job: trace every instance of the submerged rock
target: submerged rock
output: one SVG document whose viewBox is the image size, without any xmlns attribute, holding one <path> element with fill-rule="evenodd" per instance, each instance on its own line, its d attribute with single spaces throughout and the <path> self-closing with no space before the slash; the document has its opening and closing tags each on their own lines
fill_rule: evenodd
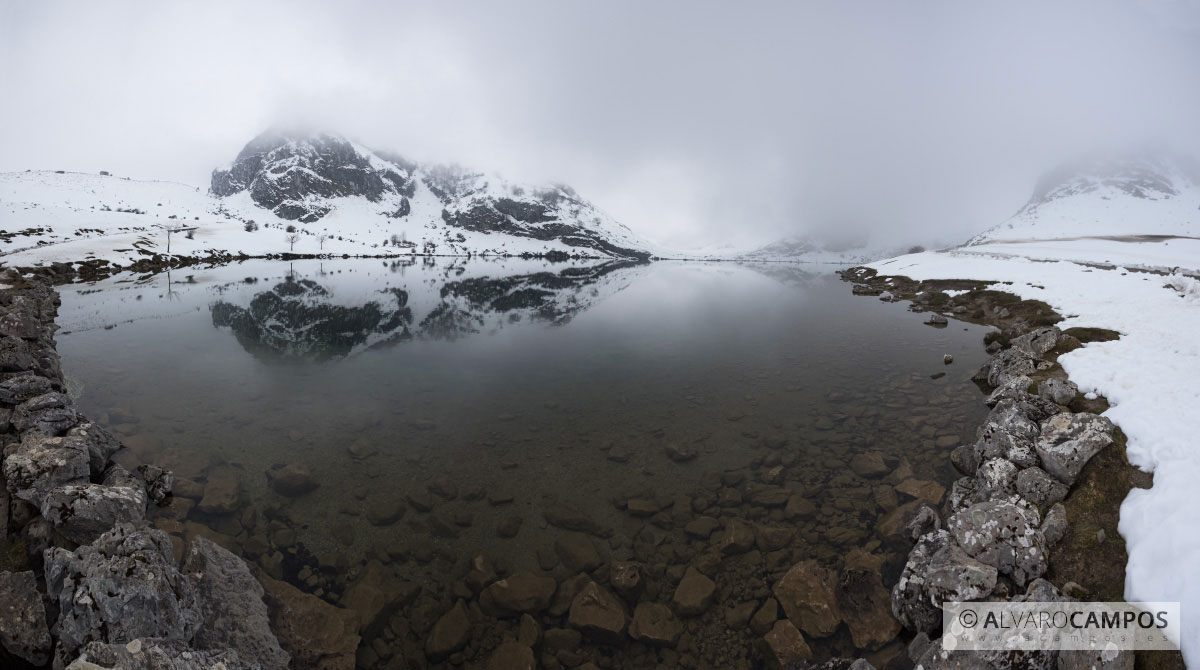
<svg viewBox="0 0 1200 670">
<path fill-rule="evenodd" d="M 426 655 L 432 660 L 439 660 L 465 647 L 470 639 L 470 619 L 463 601 L 459 600 L 453 607 L 436 621 L 426 639 L 425 648 Z"/>
<path fill-rule="evenodd" d="M 319 486 L 308 467 L 298 462 L 285 465 L 275 465 L 266 472 L 269 485 L 275 492 L 288 497 L 298 497 L 314 490 Z"/>
<path fill-rule="evenodd" d="M 355 652 L 360 640 L 357 630 L 358 621 L 354 613 L 334 606 L 285 582 L 263 577 L 261 583 L 265 590 L 264 599 L 268 607 L 271 629 L 276 635 L 282 649 L 290 655 L 293 669 L 298 670 L 355 670 Z"/>
<path fill-rule="evenodd" d="M 603 644 L 618 644 L 624 639 L 628 616 L 624 603 L 615 595 L 593 582 L 589 582 L 573 599 L 568 615 L 568 620 L 572 627 L 579 629 L 585 635 Z"/>
<path fill-rule="evenodd" d="M 281 647 L 270 627 L 268 609 L 263 600 L 264 590 L 240 558 L 206 538 L 196 537 L 191 542 L 181 568 L 193 586 L 203 620 L 195 635 L 192 645 L 201 650 L 233 649 L 247 665 L 258 663 L 264 670 L 277 668 L 283 670 L 289 666 L 290 657 Z"/>
<path fill-rule="evenodd" d="M 703 614 L 713 603 L 715 596 L 715 583 L 708 577 L 689 565 L 677 587 L 672 598 L 672 604 L 676 612 L 681 616 L 688 617 Z"/>
<path fill-rule="evenodd" d="M 814 560 L 807 560 L 796 564 L 774 585 L 773 592 L 788 618 L 801 630 L 815 637 L 826 637 L 834 633 L 843 618 L 835 592 L 837 577 L 832 571 L 822 567 Z"/>
<path fill-rule="evenodd" d="M 661 646 L 675 646 L 683 632 L 683 626 L 668 606 L 658 603 L 641 602 L 635 609 L 632 621 L 629 627 L 629 634 L 634 639 L 649 644 Z"/>
<path fill-rule="evenodd" d="M 784 670 L 795 667 L 799 664 L 812 658 L 813 654 L 802 634 L 791 621 L 785 619 L 775 622 L 773 626 L 763 637 L 760 644 L 760 652 L 768 668 L 775 670 Z"/>
</svg>

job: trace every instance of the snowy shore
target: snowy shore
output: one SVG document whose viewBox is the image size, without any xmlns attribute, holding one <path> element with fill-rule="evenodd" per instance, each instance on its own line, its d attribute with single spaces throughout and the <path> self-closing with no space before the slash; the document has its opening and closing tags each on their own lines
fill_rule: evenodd
<svg viewBox="0 0 1200 670">
<path fill-rule="evenodd" d="M 990 245 L 908 255 L 869 264 L 881 275 L 905 276 L 915 280 L 968 279 L 996 282 L 994 288 L 1047 303 L 1066 318 L 1060 325 L 1113 329 L 1121 334 L 1120 340 L 1094 343 L 1064 355 L 1058 360 L 1080 390 L 1106 397 L 1112 406 L 1104 414 L 1128 436 L 1127 456 L 1132 464 L 1155 475 L 1152 489 L 1132 491 L 1122 505 L 1119 529 L 1127 544 L 1125 599 L 1132 601 L 1180 601 L 1184 612 L 1200 606 L 1200 578 L 1193 569 L 1200 541 L 1193 529 L 1200 527 L 1200 509 L 1191 504 L 1190 489 L 1200 477 L 1200 452 L 1193 443 L 1200 430 L 1200 420 L 1194 411 L 1200 401 L 1200 393 L 1193 380 L 1200 367 L 1200 282 L 1194 277 L 1200 268 L 1200 254 L 1195 253 L 1195 240 L 1177 238 L 1172 240 L 1138 241 L 1088 239 Z M 1200 659 L 1200 618 L 1184 616 L 1182 648 L 1186 660 Z M 1160 272 L 1133 271 L 1132 267 L 1153 268 Z"/>
</svg>

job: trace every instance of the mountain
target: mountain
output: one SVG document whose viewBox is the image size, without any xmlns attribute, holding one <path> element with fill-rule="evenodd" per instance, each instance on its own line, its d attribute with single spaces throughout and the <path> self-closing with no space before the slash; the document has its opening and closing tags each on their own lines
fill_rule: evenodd
<svg viewBox="0 0 1200 670">
<path fill-rule="evenodd" d="M 1010 219 L 968 240 L 967 245 L 1034 240 L 1046 240 L 1085 236 L 1092 237 L 1148 235 L 1200 236 L 1200 168 L 1195 161 L 1179 156 L 1157 154 L 1074 162 L 1055 169 L 1039 180 L 1029 201 Z"/>
<path fill-rule="evenodd" d="M 552 258 L 648 259 L 651 246 L 565 185 L 526 185 L 454 166 L 422 165 L 392 153 L 373 151 L 336 135 L 268 132 L 249 142 L 228 167 L 214 171 L 208 189 L 180 183 L 58 170 L 0 173 L 0 264 L 19 267 L 86 261 L 90 272 L 98 268 L 149 270 L 200 259 L 218 262 L 240 256 L 258 257 L 284 254 L 354 256 L 436 255 L 451 256 L 524 256 Z"/>
<path fill-rule="evenodd" d="M 822 263 L 859 264 L 886 258 L 903 250 L 874 246 L 862 239 L 836 240 L 822 240 L 815 237 L 803 236 L 789 236 L 781 239 L 744 254 L 740 257 L 751 260 L 770 261 L 796 261 Z"/>
<path fill-rule="evenodd" d="M 211 193 L 220 199 L 246 193 L 254 203 L 282 219 L 314 225 L 345 205 L 365 209 L 379 224 L 374 231 L 403 237 L 396 242 L 419 243 L 421 249 L 449 248 L 452 252 L 495 250 L 508 238 L 523 238 L 527 241 L 553 243 L 558 250 L 623 258 L 647 258 L 644 242 L 564 184 L 537 186 L 518 184 L 456 166 L 423 165 L 396 154 L 372 150 L 333 134 L 314 135 L 268 131 L 247 144 L 230 167 L 212 172 Z"/>
</svg>

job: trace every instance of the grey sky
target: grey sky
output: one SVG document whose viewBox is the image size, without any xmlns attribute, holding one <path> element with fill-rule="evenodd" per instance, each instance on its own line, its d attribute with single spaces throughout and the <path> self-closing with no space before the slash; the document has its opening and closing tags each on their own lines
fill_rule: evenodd
<svg viewBox="0 0 1200 670">
<path fill-rule="evenodd" d="M 249 138 L 273 123 L 314 125 L 423 160 L 455 161 L 521 178 L 561 180 L 650 239 L 673 245 L 761 242 L 808 230 L 867 231 L 903 241 L 958 241 L 1003 219 L 1022 205 L 1038 175 L 1061 160 L 1155 143 L 1192 154 L 1200 150 L 1200 6 L 1193 1 L 1003 3 L 923 2 L 501 2 L 25 3 L 0 1 L 0 170 L 39 168 L 99 170 L 206 185 L 211 168 L 229 161 Z"/>
</svg>

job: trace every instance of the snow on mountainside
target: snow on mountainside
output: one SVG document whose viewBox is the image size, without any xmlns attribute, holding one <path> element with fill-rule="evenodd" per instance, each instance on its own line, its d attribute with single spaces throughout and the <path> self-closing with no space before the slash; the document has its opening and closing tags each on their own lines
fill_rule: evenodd
<svg viewBox="0 0 1200 670">
<path fill-rule="evenodd" d="M 1064 166 L 1048 174 L 1040 180 L 1031 199 L 1010 219 L 972 238 L 967 244 L 974 245 L 1013 241 L 1042 240 L 1087 236 L 1170 235 L 1192 237 L 1200 236 L 1200 169 L 1194 161 L 1184 157 L 1160 156 L 1095 161 Z"/>
<path fill-rule="evenodd" d="M 282 218 L 315 227 L 350 199 L 366 200 L 366 208 L 380 224 L 373 229 L 385 234 L 409 233 L 404 242 L 445 248 L 453 251 L 492 248 L 505 237 L 525 238 L 534 242 L 557 242 L 581 253 L 620 257 L 645 256 L 645 242 L 564 185 L 532 186 L 511 183 L 500 177 L 466 170 L 456 166 L 422 165 L 395 154 L 374 151 L 334 135 L 296 135 L 268 131 L 248 144 L 229 168 L 213 171 L 211 192 L 221 198 L 247 193 L 253 202 Z"/>
<path fill-rule="evenodd" d="M 61 171 L 31 171 L 0 174 L 0 263 L 16 267 L 97 259 L 126 267 L 142 260 L 162 260 L 169 251 L 172 256 L 263 255 L 286 253 L 345 255 L 407 255 L 411 254 L 647 258 L 649 245 L 565 186 L 528 186 L 454 167 L 419 165 L 393 154 L 375 152 L 333 135 L 293 136 L 265 134 L 250 142 L 229 168 L 214 171 L 210 192 L 186 184 Z"/>
</svg>

